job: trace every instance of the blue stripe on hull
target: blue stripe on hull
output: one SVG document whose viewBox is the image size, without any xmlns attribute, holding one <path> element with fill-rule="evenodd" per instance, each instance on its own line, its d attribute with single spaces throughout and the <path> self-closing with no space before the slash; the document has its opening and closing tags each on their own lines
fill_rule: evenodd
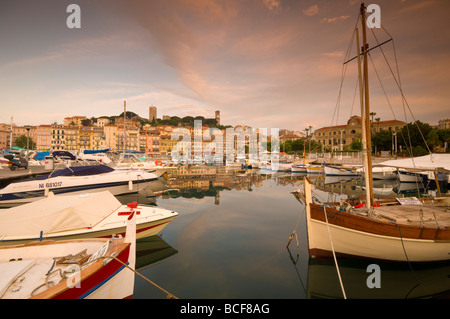
<svg viewBox="0 0 450 319">
<path fill-rule="evenodd" d="M 70 187 L 54 188 L 49 188 L 49 190 L 55 194 L 65 194 L 75 192 L 85 191 L 95 189 L 99 189 L 113 187 L 124 186 L 128 185 L 128 181 L 122 181 L 120 182 L 114 182 L 98 184 L 86 185 L 74 186 Z M 44 189 L 39 189 L 39 190 L 23 192 L 18 192 L 0 195 L 0 203 L 8 201 L 21 201 L 29 199 L 35 199 L 39 197 L 43 197 L 45 192 Z M 153 179 L 133 181 L 133 185 L 134 184 L 148 183 L 157 180 L 157 178 L 153 178 Z"/>
</svg>

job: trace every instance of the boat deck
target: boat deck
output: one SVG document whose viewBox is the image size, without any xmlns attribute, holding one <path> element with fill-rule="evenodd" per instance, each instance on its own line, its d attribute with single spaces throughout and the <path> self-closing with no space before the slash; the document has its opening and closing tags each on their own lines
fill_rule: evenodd
<svg viewBox="0 0 450 319">
<path fill-rule="evenodd" d="M 42 245 L 34 244 L 11 247 L 5 247 L 0 250 L 0 272 L 2 275 L 0 279 L 0 299 L 26 299 L 38 294 L 62 281 L 67 280 L 68 286 L 72 284 L 72 279 L 76 277 L 80 270 L 89 264 L 89 258 L 93 255 L 102 254 L 106 251 L 107 243 L 105 240 L 89 240 L 85 241 L 80 241 L 79 245 L 71 246 L 69 241 L 53 246 L 51 241 Z M 34 252 L 33 248 L 38 249 L 38 252 Z M 73 278 L 69 276 L 75 274 Z"/>
<path fill-rule="evenodd" d="M 450 228 L 450 210 L 444 207 L 429 205 L 423 205 L 419 206 L 413 205 L 396 205 L 394 206 L 383 206 L 374 208 L 374 212 L 377 217 L 385 218 L 398 224 L 422 227 L 436 229 L 441 229 Z"/>
</svg>

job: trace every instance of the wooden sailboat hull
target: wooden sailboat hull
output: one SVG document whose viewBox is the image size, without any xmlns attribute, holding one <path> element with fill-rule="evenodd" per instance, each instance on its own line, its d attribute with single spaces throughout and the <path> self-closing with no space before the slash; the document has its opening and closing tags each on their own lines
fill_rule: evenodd
<svg viewBox="0 0 450 319">
<path fill-rule="evenodd" d="M 399 225 L 393 222 L 387 222 L 336 210 L 329 207 L 324 208 L 327 214 L 328 223 L 327 223 L 322 205 L 310 203 L 308 207 L 308 216 L 307 220 L 308 230 L 309 250 L 311 257 L 322 258 L 331 257 L 333 248 L 337 256 L 362 257 L 383 260 L 406 262 L 419 262 L 442 261 L 450 259 L 450 229 L 424 228 L 415 226 Z"/>
<path fill-rule="evenodd" d="M 307 173 L 307 169 L 306 165 L 300 164 L 298 165 L 292 165 L 291 170 L 291 172 L 296 173 Z"/>
<path fill-rule="evenodd" d="M 310 174 L 324 174 L 324 170 L 323 166 L 315 165 L 311 165 L 307 166 L 307 173 Z"/>
<path fill-rule="evenodd" d="M 359 174 L 353 169 L 347 169 L 339 167 L 324 165 L 324 169 L 325 175 L 334 176 L 356 176 Z"/>
</svg>

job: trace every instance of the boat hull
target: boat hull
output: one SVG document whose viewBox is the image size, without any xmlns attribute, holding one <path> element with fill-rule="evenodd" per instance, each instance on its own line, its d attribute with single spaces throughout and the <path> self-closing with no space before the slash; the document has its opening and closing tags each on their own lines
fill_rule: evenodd
<svg viewBox="0 0 450 319">
<path fill-rule="evenodd" d="M 105 174 L 101 176 L 64 176 L 52 178 L 45 180 L 36 180 L 20 182 L 11 184 L 0 191 L 0 206 L 5 207 L 27 203 L 44 198 L 49 191 L 56 195 L 65 194 L 75 195 L 88 192 L 91 193 L 95 192 L 110 191 L 114 196 L 119 195 L 135 193 L 146 187 L 149 183 L 158 180 L 157 176 L 152 173 L 135 171 L 123 172 L 118 171 L 111 174 Z"/>
<path fill-rule="evenodd" d="M 343 168 L 324 165 L 324 169 L 325 175 L 334 176 L 356 176 L 359 174 L 355 171 L 357 170 L 352 170 Z"/>
<path fill-rule="evenodd" d="M 124 236 L 126 231 L 126 224 L 124 226 L 100 230 L 95 228 L 93 229 L 87 229 L 62 233 L 57 233 L 44 236 L 44 240 L 53 240 L 57 241 L 64 240 L 85 239 L 90 238 L 110 238 L 114 235 L 119 235 Z M 174 212 L 173 217 L 147 222 L 140 221 L 138 216 L 136 223 L 136 239 L 140 239 L 156 235 L 162 231 L 178 214 Z M 1 246 L 20 245 L 41 239 L 37 237 L 35 238 L 23 238 L 19 239 L 15 238 L 12 239 L 2 238 L 0 245 Z"/>
<path fill-rule="evenodd" d="M 133 294 L 135 274 L 124 265 L 134 268 L 134 257 L 130 254 L 134 253 L 134 244 L 124 242 L 123 237 L 111 241 L 107 248 L 101 248 L 108 240 L 91 239 L 68 241 L 46 241 L 17 246 L 3 247 L 0 251 L 0 259 L 5 267 L 9 266 L 15 266 L 14 261 L 7 261 L 20 257 L 24 262 L 28 261 L 33 262 L 33 266 L 23 271 L 21 275 L 25 279 L 22 283 L 20 289 L 16 292 L 7 288 L 2 297 L 6 299 L 12 298 L 19 299 L 25 298 L 40 299 L 121 299 L 129 297 Z M 62 280 L 49 288 L 44 285 L 39 290 L 37 289 L 47 276 L 56 276 L 48 273 L 48 263 L 52 264 L 53 258 L 69 255 L 73 256 L 87 247 L 87 254 L 96 254 L 103 255 L 102 250 L 107 249 L 105 256 L 116 256 L 117 259 L 111 259 L 105 264 L 103 258 L 97 260 L 93 257 L 92 263 L 86 266 L 70 266 L 74 269 L 78 269 L 73 276 Z"/>
<path fill-rule="evenodd" d="M 306 165 L 295 165 L 297 166 L 292 166 L 291 168 L 291 172 L 294 173 L 305 173 L 307 172 L 307 168 Z"/>
<path fill-rule="evenodd" d="M 449 229 L 424 229 L 420 227 L 404 226 L 399 226 L 394 223 L 384 222 L 345 212 L 339 212 L 331 208 L 325 208 L 327 215 L 328 223 L 325 218 L 323 206 L 315 204 L 309 204 L 307 221 L 308 227 L 309 253 L 314 258 L 328 258 L 332 256 L 333 247 L 336 255 L 352 257 L 361 257 L 382 260 L 405 262 L 407 261 L 416 262 L 445 261 L 450 259 L 449 254 L 450 250 Z"/>
<path fill-rule="evenodd" d="M 324 174 L 324 168 L 321 166 L 314 166 L 311 165 L 307 166 L 307 173 L 310 174 Z"/>
<path fill-rule="evenodd" d="M 422 174 L 418 173 L 414 173 L 403 171 L 396 171 L 397 173 L 398 178 L 399 182 L 405 183 L 409 183 L 424 182 L 427 180 L 427 175 Z"/>
</svg>

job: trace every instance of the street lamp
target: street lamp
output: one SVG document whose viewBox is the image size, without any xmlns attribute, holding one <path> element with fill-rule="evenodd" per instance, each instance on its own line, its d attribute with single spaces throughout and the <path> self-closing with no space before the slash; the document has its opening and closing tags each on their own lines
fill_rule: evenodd
<svg viewBox="0 0 450 319">
<path fill-rule="evenodd" d="M 393 132 L 392 135 L 392 155 L 396 157 L 393 158 L 397 158 L 397 136 L 396 132 Z"/>
<path fill-rule="evenodd" d="M 29 132 L 31 128 L 31 126 L 30 125 L 26 125 L 25 128 L 27 131 L 27 150 L 26 155 L 28 158 L 29 150 Z"/>
</svg>

